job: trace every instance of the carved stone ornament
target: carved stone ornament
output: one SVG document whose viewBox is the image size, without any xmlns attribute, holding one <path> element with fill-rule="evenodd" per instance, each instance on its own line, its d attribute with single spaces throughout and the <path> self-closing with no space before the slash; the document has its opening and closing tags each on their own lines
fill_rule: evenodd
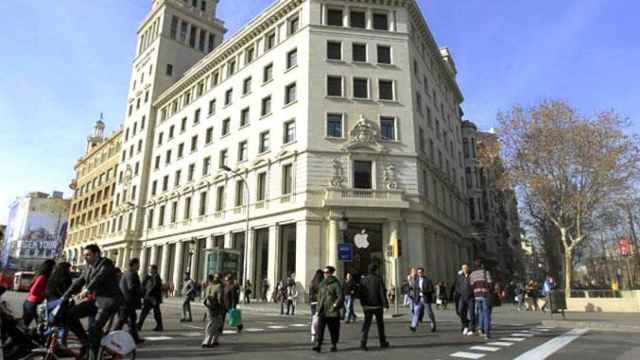
<svg viewBox="0 0 640 360">
<path fill-rule="evenodd" d="M 133 175 L 133 171 L 131 165 L 127 165 L 127 166 L 124 173 L 124 183 L 128 186 L 131 182 Z"/>
<path fill-rule="evenodd" d="M 384 170 L 383 177 L 384 184 L 387 190 L 397 190 L 398 187 L 397 182 L 395 170 L 395 166 L 390 162 L 386 162 L 384 166 Z"/>
<path fill-rule="evenodd" d="M 334 172 L 334 174 L 330 181 L 331 186 L 339 188 L 343 187 L 343 183 L 347 180 L 346 179 L 344 175 L 344 170 L 342 162 L 338 159 L 336 158 L 332 160 L 332 165 Z"/>
<path fill-rule="evenodd" d="M 351 139 L 350 140 L 351 143 L 366 145 L 373 145 L 377 144 L 377 132 L 373 124 L 366 119 L 364 115 L 360 115 L 360 118 L 351 131 L 350 134 Z"/>
</svg>

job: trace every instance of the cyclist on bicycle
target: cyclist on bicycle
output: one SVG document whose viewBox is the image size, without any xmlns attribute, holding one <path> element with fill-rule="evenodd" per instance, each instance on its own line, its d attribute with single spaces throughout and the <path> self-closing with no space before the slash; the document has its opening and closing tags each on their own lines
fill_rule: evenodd
<svg viewBox="0 0 640 360">
<path fill-rule="evenodd" d="M 79 297 L 84 300 L 70 309 L 68 316 L 71 324 L 78 319 L 90 317 L 88 332 L 90 337 L 81 329 L 70 329 L 77 334 L 84 347 L 89 345 L 89 360 L 97 360 L 104 327 L 111 317 L 117 312 L 122 301 L 122 295 L 119 287 L 116 269 L 113 262 L 109 259 L 102 257 L 100 249 L 96 244 L 86 245 L 83 251 L 84 258 L 88 266 L 65 293 L 63 299 L 68 299 L 76 291 L 82 288 Z"/>
</svg>

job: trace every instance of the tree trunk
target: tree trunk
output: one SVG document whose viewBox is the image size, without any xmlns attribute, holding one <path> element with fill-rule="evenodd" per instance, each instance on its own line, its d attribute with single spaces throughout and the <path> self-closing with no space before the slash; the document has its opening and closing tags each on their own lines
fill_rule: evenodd
<svg viewBox="0 0 640 360">
<path fill-rule="evenodd" d="M 565 282 L 564 286 L 565 290 L 565 298 L 567 299 L 571 297 L 572 270 L 572 251 L 568 249 L 565 249 L 564 262 L 564 274 Z"/>
</svg>

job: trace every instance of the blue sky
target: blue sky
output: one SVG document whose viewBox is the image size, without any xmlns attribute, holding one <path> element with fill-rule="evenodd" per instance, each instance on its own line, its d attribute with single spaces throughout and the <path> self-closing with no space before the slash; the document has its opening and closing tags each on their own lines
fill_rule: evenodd
<svg viewBox="0 0 640 360">
<path fill-rule="evenodd" d="M 7 14 L 0 23 L 0 140 L 0 223 L 5 223 L 9 204 L 15 197 L 30 191 L 64 190 L 69 195 L 68 183 L 72 179 L 74 162 L 84 152 L 85 140 L 100 113 L 104 112 L 108 133 L 119 127 L 125 113 L 125 104 L 138 23 L 150 8 L 151 0 L 104 0 L 10 1 L 0 1 L 0 13 Z M 466 117 L 486 129 L 495 126 L 496 113 L 516 103 L 528 105 L 545 98 L 556 97 L 567 99 L 584 113 L 613 108 L 634 121 L 634 131 L 640 134 L 638 101 L 640 97 L 640 31 L 636 23 L 640 2 L 624 0 L 548 0 L 526 1 L 499 0 L 418 0 L 439 45 L 450 47 L 459 71 L 458 80 L 466 100 L 463 105 Z M 273 1 L 269 0 L 234 1 L 220 0 L 219 17 L 225 21 L 231 35 Z"/>
</svg>

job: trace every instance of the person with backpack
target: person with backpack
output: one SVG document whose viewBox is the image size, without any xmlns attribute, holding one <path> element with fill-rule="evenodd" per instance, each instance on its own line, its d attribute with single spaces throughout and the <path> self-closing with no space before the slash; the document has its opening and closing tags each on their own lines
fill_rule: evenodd
<svg viewBox="0 0 640 360">
<path fill-rule="evenodd" d="M 221 281 L 221 275 L 218 273 L 208 276 L 209 284 L 205 292 L 204 304 L 208 314 L 208 322 L 205 331 L 205 338 L 202 344 L 202 348 L 207 348 L 214 347 L 219 345 L 218 340 L 222 333 L 224 321 L 225 308 L 223 298 L 223 285 Z"/>
<path fill-rule="evenodd" d="M 182 292 L 183 297 L 182 312 L 182 317 L 179 322 L 192 322 L 192 318 L 191 303 L 195 298 L 197 289 L 196 284 L 190 277 L 190 273 L 185 273 L 185 278 L 183 287 Z"/>
<path fill-rule="evenodd" d="M 475 263 L 476 269 L 470 274 L 470 284 L 473 289 L 475 306 L 475 314 L 479 331 L 483 333 L 486 340 L 490 339 L 491 323 L 491 299 L 493 288 L 493 281 L 488 271 L 483 266 L 482 260 L 476 259 Z"/>
</svg>

